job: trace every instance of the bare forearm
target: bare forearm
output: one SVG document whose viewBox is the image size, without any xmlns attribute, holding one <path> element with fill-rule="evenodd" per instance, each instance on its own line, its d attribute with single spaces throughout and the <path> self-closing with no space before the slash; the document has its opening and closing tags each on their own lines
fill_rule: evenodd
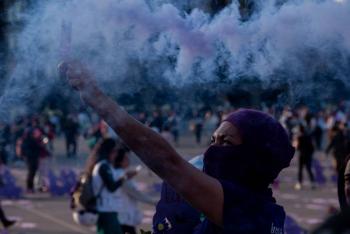
<svg viewBox="0 0 350 234">
<path fill-rule="evenodd" d="M 67 77 L 69 83 L 75 90 L 80 90 L 83 100 L 95 110 L 117 133 L 121 138 L 139 157 L 144 163 L 168 183 L 189 202 L 196 208 L 205 214 L 211 220 L 219 226 L 222 222 L 223 191 L 220 183 L 215 179 L 201 172 L 180 157 L 167 141 L 154 131 L 138 122 L 127 113 L 115 102 L 100 91 L 94 83 L 90 73 L 78 62 L 72 62 L 70 63 L 64 63 L 59 66 L 60 74 Z"/>
<path fill-rule="evenodd" d="M 142 161 L 161 177 L 165 179 L 169 179 L 169 176 L 173 175 L 174 169 L 178 163 L 180 163 L 182 159 L 170 145 L 167 141 L 162 138 L 159 134 L 137 121 L 126 112 L 113 100 L 107 96 L 96 87 L 88 92 L 82 92 L 81 94 L 83 101 L 92 107 L 116 132 L 127 145 L 139 156 Z"/>
</svg>

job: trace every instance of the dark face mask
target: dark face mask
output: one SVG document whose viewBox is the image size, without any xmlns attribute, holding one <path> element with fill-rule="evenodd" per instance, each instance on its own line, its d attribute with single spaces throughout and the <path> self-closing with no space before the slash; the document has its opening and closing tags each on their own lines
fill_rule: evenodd
<svg viewBox="0 0 350 234">
<path fill-rule="evenodd" d="M 250 161 L 256 157 L 245 145 L 241 144 L 236 146 L 210 146 L 207 150 L 204 155 L 204 172 L 209 175 L 217 179 L 224 180 L 233 181 L 237 183 L 243 184 L 248 182 L 250 175 L 251 170 L 249 170 Z"/>
<path fill-rule="evenodd" d="M 259 152 L 255 151 L 254 147 L 250 147 L 247 145 L 242 144 L 235 146 L 210 146 L 204 155 L 204 172 L 209 175 L 217 179 L 234 182 L 248 188 L 255 189 L 262 189 L 267 188 L 270 182 L 269 176 L 263 171 L 269 166 L 263 164 L 258 158 L 265 158 Z"/>
</svg>

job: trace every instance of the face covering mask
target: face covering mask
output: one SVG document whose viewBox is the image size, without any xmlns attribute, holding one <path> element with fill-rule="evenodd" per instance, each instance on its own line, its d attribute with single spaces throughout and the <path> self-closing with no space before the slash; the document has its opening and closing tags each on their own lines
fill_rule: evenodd
<svg viewBox="0 0 350 234">
<path fill-rule="evenodd" d="M 251 161 L 256 157 L 245 145 L 241 144 L 236 146 L 210 146 L 204 155 L 204 172 L 209 175 L 217 179 L 221 180 L 225 180 L 232 181 L 243 184 L 249 181 L 250 173 L 249 166 Z"/>
<path fill-rule="evenodd" d="M 263 152 L 260 153 L 253 148 L 247 145 L 241 144 L 242 145 L 230 146 L 210 146 L 204 155 L 204 172 L 209 175 L 219 180 L 223 180 L 233 182 L 252 189 L 262 189 L 267 188 L 273 179 L 269 173 L 270 169 L 268 168 L 273 165 L 265 162 L 269 161 L 267 157 Z"/>
</svg>

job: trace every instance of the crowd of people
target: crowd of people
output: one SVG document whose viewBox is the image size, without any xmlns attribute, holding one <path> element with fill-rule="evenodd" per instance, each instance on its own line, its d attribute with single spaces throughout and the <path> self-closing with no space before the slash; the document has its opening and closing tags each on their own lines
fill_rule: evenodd
<svg viewBox="0 0 350 234">
<path fill-rule="evenodd" d="M 298 163 L 298 181 L 295 187 L 299 191 L 303 186 L 303 169 L 305 168 L 309 176 L 309 178 L 313 188 L 315 188 L 315 177 L 312 168 L 313 158 L 316 152 L 322 153 L 332 158 L 334 173 L 338 176 L 342 167 L 344 166 L 346 157 L 350 154 L 350 149 L 349 106 L 342 104 L 337 107 L 323 109 L 313 113 L 308 107 L 303 107 L 293 110 L 289 108 L 284 109 L 280 117 L 280 121 L 287 130 L 297 149 L 299 158 Z"/>
<path fill-rule="evenodd" d="M 65 153 L 67 158 L 75 158 L 79 153 L 79 138 L 83 137 L 91 150 L 94 164 L 89 166 L 89 172 L 93 178 L 94 190 L 101 195 L 99 199 L 106 199 L 114 205 L 100 205 L 96 208 L 103 214 L 98 217 L 97 228 L 102 233 L 109 233 L 108 230 L 114 229 L 118 226 L 119 233 L 136 233 L 136 227 L 141 221 L 136 201 L 140 201 L 155 205 L 155 200 L 138 191 L 131 178 L 138 172 L 128 170 L 129 166 L 128 157 L 129 150 L 120 142 L 114 131 L 109 125 L 96 115 L 85 112 L 63 114 L 57 111 L 45 111 L 39 115 L 18 118 L 11 124 L 0 124 L 0 157 L 2 166 L 20 160 L 24 161 L 28 171 L 26 183 L 27 193 L 33 193 L 38 190 L 45 192 L 48 186 L 47 176 L 47 163 L 55 152 L 55 141 L 59 138 L 64 138 L 65 144 Z M 299 190 L 303 188 L 303 173 L 304 167 L 309 175 L 312 189 L 317 189 L 313 166 L 313 159 L 315 152 L 323 152 L 332 158 L 334 166 L 334 171 L 341 179 L 346 167 L 346 158 L 350 153 L 350 106 L 343 103 L 338 106 L 332 106 L 314 111 L 305 106 L 294 108 L 285 107 L 281 109 L 273 108 L 263 109 L 264 112 L 274 116 L 286 131 L 292 144 L 298 152 L 298 173 L 296 177 L 295 189 Z M 134 112 L 133 116 L 140 122 L 159 134 L 169 143 L 174 146 L 180 146 L 180 138 L 192 132 L 196 144 L 203 147 L 211 144 L 210 139 L 211 134 L 234 109 L 205 109 L 187 112 L 158 108 L 157 110 L 149 112 Z M 5 226 L 13 222 L 5 220 Z M 128 214 L 122 214 L 127 210 L 132 210 Z M 345 182 L 340 186 L 348 188 Z"/>
<path fill-rule="evenodd" d="M 152 114 L 157 121 L 150 124 L 145 121 L 138 121 L 103 92 L 94 81 L 92 73 L 81 64 L 75 63 L 62 63 L 59 67 L 60 73 L 74 89 L 78 91 L 83 101 L 108 123 L 126 145 L 155 173 L 164 181 L 160 200 L 156 207 L 156 213 L 153 219 L 153 233 L 194 233 L 198 234 L 235 233 L 284 233 L 286 212 L 277 204 L 269 187 L 276 179 L 283 169 L 289 167 L 296 148 L 299 152 L 299 168 L 297 189 L 301 189 L 303 167 L 307 168 L 312 184 L 314 179 L 311 168 L 312 158 L 315 148 L 322 149 L 327 143 L 326 152 L 332 151 L 334 156 L 335 170 L 338 174 L 338 181 L 342 181 L 337 192 L 344 195 L 341 215 L 334 219 L 342 222 L 349 206 L 349 166 L 346 159 L 347 149 L 347 105 L 341 105 L 335 110 L 324 109 L 320 112 L 313 113 L 306 106 L 292 110 L 286 108 L 279 112 L 277 108 L 269 108 L 266 112 L 251 109 L 230 110 L 226 113 L 222 111 L 218 123 L 205 152 L 202 157 L 202 169 L 193 166 L 177 153 L 162 133 L 170 131 L 162 125 L 160 112 Z M 194 112 L 192 124 L 197 143 L 200 144 L 202 134 L 201 112 Z M 342 225 L 332 226 L 333 229 L 340 226 L 345 230 L 349 230 L 349 223 L 343 221 Z M 107 228 L 104 233 L 121 233 Z M 95 190 L 95 194 L 99 194 L 99 190 Z M 98 214 L 104 214 L 97 209 Z M 111 158 L 114 153 L 109 153 Z"/>
<path fill-rule="evenodd" d="M 87 145 L 91 150 L 102 139 L 111 137 L 115 139 L 116 135 L 106 123 L 95 115 L 87 112 L 71 113 L 64 114 L 59 110 L 46 110 L 39 114 L 19 117 L 10 123 L 0 123 L 0 157 L 2 165 L 12 164 L 18 161 L 24 161 L 28 167 L 27 186 L 27 192 L 34 192 L 34 178 L 38 170 L 40 170 L 55 153 L 55 147 L 57 139 L 64 139 L 65 151 L 66 158 L 76 158 L 79 153 L 79 138 L 82 137 L 85 139 Z M 151 127 L 160 126 L 154 124 L 160 120 L 155 118 L 150 123 Z M 172 126 L 172 132 L 176 137 L 177 130 Z M 170 122 L 173 126 L 176 120 Z"/>
</svg>

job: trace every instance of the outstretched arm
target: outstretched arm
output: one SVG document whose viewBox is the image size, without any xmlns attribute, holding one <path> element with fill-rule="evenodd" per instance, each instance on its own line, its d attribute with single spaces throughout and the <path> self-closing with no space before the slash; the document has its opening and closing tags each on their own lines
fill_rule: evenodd
<svg viewBox="0 0 350 234">
<path fill-rule="evenodd" d="M 90 74 L 80 63 L 69 63 L 60 66 L 60 72 L 67 77 L 71 86 L 80 92 L 82 100 L 96 111 L 116 132 L 119 136 L 140 159 L 152 170 L 169 184 L 195 208 L 204 213 L 208 219 L 218 225 L 222 225 L 223 206 L 224 198 L 222 186 L 217 180 L 209 176 L 198 170 L 182 158 L 166 140 L 156 132 L 137 121 L 125 111 L 113 100 L 102 92 L 95 83 Z"/>
</svg>

